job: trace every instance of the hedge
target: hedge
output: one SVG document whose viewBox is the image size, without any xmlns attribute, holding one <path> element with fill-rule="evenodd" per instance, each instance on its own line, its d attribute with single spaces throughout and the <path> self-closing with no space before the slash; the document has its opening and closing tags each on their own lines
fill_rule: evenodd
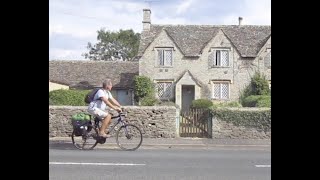
<svg viewBox="0 0 320 180">
<path fill-rule="evenodd" d="M 213 106 L 213 104 L 211 100 L 205 99 L 196 99 L 198 100 L 193 100 L 192 103 L 191 107 L 194 108 L 208 108 L 212 106 Z"/>
<path fill-rule="evenodd" d="M 85 95 L 91 90 L 56 90 L 49 92 L 49 105 L 61 105 L 78 106 L 84 106 L 88 105 L 84 102 Z"/>
<path fill-rule="evenodd" d="M 257 109 L 258 110 L 251 109 L 247 109 L 239 108 L 236 109 L 232 108 L 218 108 L 216 109 L 211 109 L 211 112 L 213 116 L 220 120 L 230 123 L 232 123 L 237 126 L 242 126 L 252 128 L 256 128 L 257 130 L 264 131 L 271 131 L 271 109 L 269 108 Z"/>
<path fill-rule="evenodd" d="M 245 107 L 271 107 L 271 96 L 265 95 L 252 95 L 247 97 L 243 100 L 242 105 Z"/>
<path fill-rule="evenodd" d="M 229 102 L 217 102 L 213 103 L 212 109 L 213 108 L 228 107 L 242 107 L 242 106 L 239 102 L 233 101 Z"/>
</svg>

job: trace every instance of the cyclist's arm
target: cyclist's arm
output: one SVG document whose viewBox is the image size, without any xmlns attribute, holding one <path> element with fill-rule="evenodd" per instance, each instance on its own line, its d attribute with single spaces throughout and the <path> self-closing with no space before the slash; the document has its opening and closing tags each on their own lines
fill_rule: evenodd
<svg viewBox="0 0 320 180">
<path fill-rule="evenodd" d="M 117 100 L 112 97 L 110 98 L 113 103 L 120 108 L 121 108 L 121 106 Z"/>
<path fill-rule="evenodd" d="M 119 109 L 119 108 L 115 106 L 108 100 L 106 96 L 102 96 L 104 97 L 101 97 L 101 100 L 105 102 L 110 108 L 115 109 Z"/>
</svg>

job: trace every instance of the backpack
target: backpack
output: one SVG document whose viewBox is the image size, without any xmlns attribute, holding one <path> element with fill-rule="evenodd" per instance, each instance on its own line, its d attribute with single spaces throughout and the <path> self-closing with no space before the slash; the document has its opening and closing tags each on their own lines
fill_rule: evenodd
<svg viewBox="0 0 320 180">
<path fill-rule="evenodd" d="M 88 93 L 85 97 L 84 101 L 86 102 L 84 103 L 88 103 L 88 104 L 92 102 L 94 99 L 94 97 L 97 92 L 100 88 L 95 88 L 97 89 L 94 89 Z"/>
</svg>

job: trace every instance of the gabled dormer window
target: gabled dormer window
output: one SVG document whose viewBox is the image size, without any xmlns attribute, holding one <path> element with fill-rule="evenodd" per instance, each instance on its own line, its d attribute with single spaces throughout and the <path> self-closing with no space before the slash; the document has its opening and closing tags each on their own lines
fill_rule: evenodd
<svg viewBox="0 0 320 180">
<path fill-rule="evenodd" d="M 173 48 L 156 48 L 157 54 L 157 65 L 161 67 L 171 67 L 173 62 Z"/>
<path fill-rule="evenodd" d="M 212 49 L 210 54 L 209 55 L 208 59 L 209 63 L 209 67 L 211 68 L 216 67 L 229 67 L 230 65 L 230 60 L 229 55 L 230 50 L 226 49 Z"/>
</svg>

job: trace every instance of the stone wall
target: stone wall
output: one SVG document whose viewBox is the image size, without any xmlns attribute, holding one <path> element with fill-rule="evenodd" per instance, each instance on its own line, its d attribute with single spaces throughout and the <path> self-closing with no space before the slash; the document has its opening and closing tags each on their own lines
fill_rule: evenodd
<svg viewBox="0 0 320 180">
<path fill-rule="evenodd" d="M 236 120 L 227 117 L 229 116 L 225 114 L 223 119 L 216 115 L 213 115 L 212 122 L 212 138 L 215 139 L 225 138 L 230 139 L 271 139 L 271 113 L 269 108 L 227 108 L 233 112 L 238 112 Z M 169 106 L 148 107 L 128 106 L 125 108 L 128 113 L 127 120 L 136 125 L 141 129 L 144 137 L 153 138 L 172 138 L 179 137 L 177 130 L 179 126 L 176 123 L 177 112 L 175 107 Z M 70 119 L 73 114 L 80 112 L 86 112 L 86 107 L 62 106 L 49 106 L 49 137 L 67 137 L 71 135 L 73 129 L 72 128 Z M 243 112 L 245 113 L 239 113 L 239 111 Z"/>
<path fill-rule="evenodd" d="M 219 116 L 213 114 L 212 123 L 212 138 L 215 139 L 225 138 L 230 139 L 271 139 L 271 110 L 268 108 L 228 108 L 228 110 L 224 110 L 223 118 L 219 118 Z M 232 112 L 237 119 L 238 120 L 234 120 L 231 116 L 228 116 L 228 113 L 224 113 L 227 111 Z"/>
<path fill-rule="evenodd" d="M 176 137 L 176 107 L 167 107 L 163 106 L 157 107 L 143 107 L 129 106 L 125 108 L 128 113 L 127 120 L 131 123 L 136 125 L 140 128 L 142 132 L 144 137 L 155 138 L 172 138 Z M 87 107 L 57 106 L 49 106 L 49 137 L 66 137 L 70 136 L 73 130 L 71 124 L 71 116 L 79 112 L 86 112 Z"/>
</svg>

